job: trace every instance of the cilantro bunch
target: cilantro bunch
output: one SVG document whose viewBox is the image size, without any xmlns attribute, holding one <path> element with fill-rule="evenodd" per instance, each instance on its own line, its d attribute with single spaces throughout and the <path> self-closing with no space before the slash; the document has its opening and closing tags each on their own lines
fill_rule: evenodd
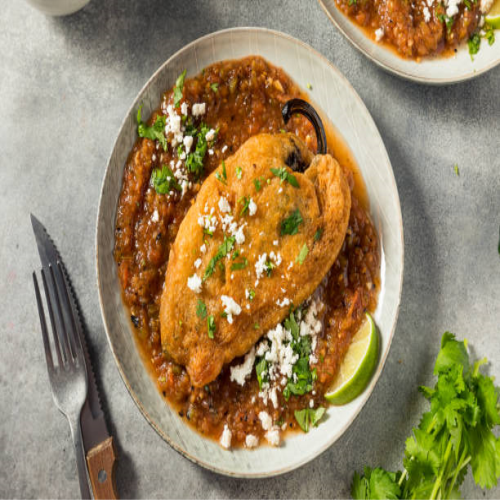
<svg viewBox="0 0 500 500">
<path fill-rule="evenodd" d="M 438 499 L 457 498 L 461 495 L 459 489 L 470 466 L 476 483 L 482 488 L 493 488 L 500 477 L 500 440 L 492 431 L 500 422 L 499 389 L 494 386 L 492 378 L 480 373 L 480 366 L 486 362 L 486 358 L 471 365 L 465 342 L 456 341 L 453 334 L 446 332 L 442 337 L 441 348 L 435 364 L 434 373 L 439 378 L 434 388 L 420 387 L 420 392 L 430 401 L 430 411 L 424 413 L 418 427 L 413 429 L 413 435 L 407 439 L 403 472 L 389 472 L 381 468 L 365 468 L 363 475 L 354 474 L 351 493 L 354 499 L 398 499 L 421 498 Z"/>
</svg>

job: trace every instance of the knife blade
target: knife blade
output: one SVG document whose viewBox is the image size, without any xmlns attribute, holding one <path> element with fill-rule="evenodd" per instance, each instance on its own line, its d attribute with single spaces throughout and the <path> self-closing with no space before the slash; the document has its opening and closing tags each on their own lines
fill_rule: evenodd
<svg viewBox="0 0 500 500">
<path fill-rule="evenodd" d="M 34 215 L 30 214 L 33 229 L 42 266 L 47 267 L 50 263 L 53 267 L 59 261 L 64 271 L 64 275 L 70 291 L 69 298 L 77 319 L 76 326 L 83 348 L 87 371 L 88 385 L 88 394 L 80 416 L 81 427 L 89 474 L 94 492 L 94 498 L 117 498 L 114 474 L 115 451 L 112 437 L 110 436 L 102 407 L 91 358 L 90 358 L 81 315 L 73 288 L 67 271 L 57 248 L 43 225 Z"/>
</svg>

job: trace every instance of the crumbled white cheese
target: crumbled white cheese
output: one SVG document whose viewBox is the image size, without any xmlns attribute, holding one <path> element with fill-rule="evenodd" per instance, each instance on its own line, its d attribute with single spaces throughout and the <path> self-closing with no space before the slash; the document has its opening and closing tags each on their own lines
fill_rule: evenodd
<svg viewBox="0 0 500 500">
<path fill-rule="evenodd" d="M 431 15 L 428 7 L 426 6 L 423 7 L 424 20 L 427 24 L 430 21 L 431 17 Z"/>
<path fill-rule="evenodd" d="M 183 143 L 187 154 L 188 153 L 189 153 L 191 149 L 193 142 L 193 137 L 188 135 L 183 138 Z"/>
<path fill-rule="evenodd" d="M 207 252 L 206 251 L 206 244 L 202 244 L 200 248 L 200 251 L 203 253 Z"/>
<path fill-rule="evenodd" d="M 155 209 L 151 217 L 151 220 L 154 222 L 158 222 L 159 220 L 159 215 L 157 209 Z"/>
<path fill-rule="evenodd" d="M 249 211 L 249 215 L 252 216 L 256 213 L 257 209 L 257 205 L 256 204 L 251 197 L 249 203 L 248 207 Z"/>
<path fill-rule="evenodd" d="M 211 129 L 206 133 L 205 138 L 207 142 L 210 142 L 214 140 L 216 135 L 216 131 L 213 129 Z"/>
<path fill-rule="evenodd" d="M 269 397 L 275 409 L 279 408 L 278 407 L 278 403 L 277 388 L 275 387 L 269 391 Z"/>
<path fill-rule="evenodd" d="M 446 14 L 448 17 L 452 17 L 459 13 L 459 6 L 462 2 L 462 0 L 447 0 L 446 3 L 447 7 L 446 10 Z"/>
<path fill-rule="evenodd" d="M 211 147 L 208 151 L 208 152 L 211 157 L 214 153 L 214 151 Z"/>
<path fill-rule="evenodd" d="M 224 145 L 221 150 L 222 153 L 226 153 L 225 152 L 228 148 L 228 146 L 226 145 Z"/>
<path fill-rule="evenodd" d="M 314 400 L 310 400 L 309 405 L 309 406 L 311 409 L 314 408 Z"/>
<path fill-rule="evenodd" d="M 196 117 L 205 114 L 206 108 L 206 107 L 205 103 L 194 103 L 192 107 L 192 115 Z"/>
<path fill-rule="evenodd" d="M 196 293 L 200 293 L 201 291 L 202 281 L 200 277 L 196 274 L 194 274 L 194 275 L 188 278 L 187 284 L 190 289 Z"/>
<path fill-rule="evenodd" d="M 246 378 L 251 375 L 253 370 L 253 366 L 255 361 L 255 347 L 252 348 L 246 355 L 242 364 L 240 365 L 230 367 L 230 380 L 244 387 L 246 380 Z"/>
<path fill-rule="evenodd" d="M 382 28 L 378 28 L 375 32 L 375 38 L 377 42 L 381 41 L 384 36 L 384 29 Z"/>
<path fill-rule="evenodd" d="M 235 238 L 236 243 L 241 244 L 243 244 L 245 241 L 245 236 L 243 230 L 243 229 L 245 225 L 244 223 L 242 226 L 238 227 L 238 229 L 233 234 L 233 235 Z"/>
<path fill-rule="evenodd" d="M 255 267 L 257 278 L 261 278 L 266 270 L 266 266 L 265 266 L 267 259 L 267 253 L 263 253 L 263 254 L 259 256 L 256 263 L 255 262 Z"/>
<path fill-rule="evenodd" d="M 232 433 L 227 424 L 225 424 L 223 431 L 220 438 L 220 443 L 223 448 L 228 449 L 230 448 L 231 444 L 232 437 Z"/>
<path fill-rule="evenodd" d="M 182 115 L 187 116 L 188 112 L 188 103 L 184 101 L 181 105 L 181 111 Z"/>
<path fill-rule="evenodd" d="M 202 262 L 201 258 L 199 258 L 195 260 L 194 265 L 196 269 L 198 269 L 202 263 Z"/>
<path fill-rule="evenodd" d="M 480 3 L 480 9 L 483 14 L 487 14 L 491 9 L 495 0 L 481 0 Z"/>
<path fill-rule="evenodd" d="M 259 445 L 259 438 L 255 436 L 256 435 L 248 434 L 245 439 L 245 443 L 248 448 L 253 448 Z"/>
<path fill-rule="evenodd" d="M 258 416 L 261 422 L 262 428 L 267 431 L 271 429 L 272 427 L 272 419 L 270 415 L 266 412 L 265 411 L 261 411 Z"/>
<path fill-rule="evenodd" d="M 278 240 L 274 240 L 273 243 L 274 246 L 278 246 L 279 245 L 279 241 Z"/>
<path fill-rule="evenodd" d="M 218 204 L 219 210 L 223 213 L 230 213 L 231 211 L 231 207 L 227 199 L 223 196 L 222 195 L 219 199 Z"/>
<path fill-rule="evenodd" d="M 279 428 L 275 427 L 273 427 L 273 428 L 266 432 L 265 436 L 268 442 L 273 446 L 279 446 L 280 442 L 280 433 Z"/>
<path fill-rule="evenodd" d="M 240 315 L 242 308 L 235 302 L 233 298 L 222 294 L 221 299 L 224 309 L 224 311 L 227 315 L 227 320 L 231 325 L 233 322 L 233 315 Z"/>
<path fill-rule="evenodd" d="M 284 298 L 281 302 L 279 299 L 276 301 L 276 303 L 278 306 L 279 307 L 284 307 L 289 305 L 290 304 L 290 300 L 288 298 Z"/>
</svg>

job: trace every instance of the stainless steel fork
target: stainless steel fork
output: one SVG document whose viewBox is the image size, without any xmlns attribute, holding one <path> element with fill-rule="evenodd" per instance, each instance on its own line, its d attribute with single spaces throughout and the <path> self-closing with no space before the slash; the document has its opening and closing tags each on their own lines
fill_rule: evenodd
<svg viewBox="0 0 500 500">
<path fill-rule="evenodd" d="M 81 495 L 85 500 L 91 498 L 80 424 L 80 413 L 87 397 L 88 385 L 87 375 L 83 351 L 79 336 L 77 332 L 75 314 L 70 304 L 68 288 L 61 263 L 57 262 L 56 266 L 44 267 L 41 272 L 42 279 L 52 332 L 53 349 L 51 346 L 44 309 L 37 278 L 33 272 L 33 278 L 49 377 L 53 398 L 57 407 L 68 419 L 75 448 Z M 54 360 L 53 350 L 57 354 Z"/>
</svg>

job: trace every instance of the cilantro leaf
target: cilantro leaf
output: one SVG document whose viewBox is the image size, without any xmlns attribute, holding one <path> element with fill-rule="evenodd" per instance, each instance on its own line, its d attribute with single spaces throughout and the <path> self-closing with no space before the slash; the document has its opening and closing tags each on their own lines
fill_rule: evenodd
<svg viewBox="0 0 500 500">
<path fill-rule="evenodd" d="M 307 433 L 311 426 L 317 426 L 319 422 L 325 413 L 326 409 L 322 407 L 318 407 L 317 409 L 306 408 L 306 409 L 295 411 L 294 415 L 297 422 L 303 431 Z"/>
<path fill-rule="evenodd" d="M 303 264 L 308 254 L 309 250 L 307 244 L 304 243 L 304 244 L 301 249 L 298 256 L 297 255 L 296 262 L 297 262 L 301 265 Z"/>
<path fill-rule="evenodd" d="M 263 356 L 256 364 L 255 367 L 257 378 L 259 384 L 259 388 L 262 389 L 263 382 L 267 382 L 268 378 L 268 365 L 266 360 Z"/>
<path fill-rule="evenodd" d="M 207 317 L 207 321 L 208 337 L 213 340 L 216 329 L 215 320 L 215 319 L 213 315 L 211 315 Z"/>
<path fill-rule="evenodd" d="M 261 187 L 261 183 L 259 179 L 254 179 L 253 181 L 255 188 L 257 192 L 260 191 Z M 500 249 L 499 252 L 500 254 Z"/>
<path fill-rule="evenodd" d="M 181 187 L 177 181 L 171 170 L 167 165 L 163 165 L 161 169 L 159 168 L 153 170 L 151 177 L 151 183 L 155 190 L 159 194 L 168 194 L 172 189 L 176 189 L 178 191 L 182 191 Z"/>
<path fill-rule="evenodd" d="M 157 115 L 154 123 L 152 126 L 148 126 L 142 121 L 141 116 L 142 104 L 137 111 L 137 121 L 138 125 L 137 130 L 139 137 L 143 138 L 147 138 L 151 140 L 157 140 L 162 146 L 165 151 L 167 150 L 167 140 L 164 131 L 166 123 L 166 116 L 162 115 Z"/>
<path fill-rule="evenodd" d="M 238 202 L 243 205 L 243 207 L 240 213 L 240 215 L 243 215 L 248 211 L 250 203 L 250 198 L 248 197 L 243 197 L 239 199 Z"/>
<path fill-rule="evenodd" d="M 365 477 L 361 477 L 356 471 L 353 477 L 351 488 L 351 497 L 355 500 L 369 500 L 369 485 L 368 481 Z"/>
<path fill-rule="evenodd" d="M 463 342 L 459 342 L 455 340 L 455 336 L 449 332 L 444 332 L 441 343 L 441 349 L 437 357 L 434 369 L 434 375 L 444 373 L 454 366 L 462 366 L 466 373 L 469 369 L 469 358 Z"/>
<path fill-rule="evenodd" d="M 322 228 L 318 228 L 314 235 L 314 241 L 316 242 L 320 240 L 323 232 L 323 230 Z"/>
<path fill-rule="evenodd" d="M 225 235 L 223 243 L 219 247 L 217 252 L 215 256 L 211 258 L 208 264 L 203 277 L 203 282 L 212 275 L 218 262 L 229 253 L 230 253 L 234 246 L 235 241 L 235 237 L 231 236 L 232 237 L 226 237 Z"/>
<path fill-rule="evenodd" d="M 177 108 L 180 106 L 180 101 L 182 100 L 183 96 L 183 90 L 184 82 L 187 70 L 184 70 L 179 76 L 176 81 L 175 84 L 173 95 L 174 99 L 174 107 Z"/>
<path fill-rule="evenodd" d="M 188 154 L 186 161 L 186 169 L 191 173 L 195 174 L 196 177 L 200 177 L 203 172 L 204 166 L 204 159 L 206 155 L 208 147 L 206 136 L 210 129 L 206 124 L 202 123 L 199 130 L 194 129 L 190 131 L 196 139 L 196 143 L 195 150 Z"/>
<path fill-rule="evenodd" d="M 248 261 L 246 257 L 243 257 L 243 260 L 240 262 L 236 262 L 231 265 L 231 270 L 241 270 L 246 268 L 248 264 Z"/>
<path fill-rule="evenodd" d="M 468 43 L 469 53 L 472 61 L 474 59 L 473 55 L 477 54 L 480 48 L 481 40 L 479 34 L 475 33 L 469 38 Z"/>
<path fill-rule="evenodd" d="M 210 86 L 213 92 L 217 93 L 218 92 L 219 84 L 217 83 L 212 83 Z"/>
<path fill-rule="evenodd" d="M 387 500 L 398 499 L 400 494 L 400 488 L 396 481 L 396 476 L 394 473 L 390 473 L 380 468 L 376 468 L 371 473 L 369 481 L 369 489 L 370 493 L 369 498 L 375 500 Z"/>
<path fill-rule="evenodd" d="M 207 309 L 205 304 L 199 299 L 198 300 L 196 312 L 197 316 L 202 319 L 205 319 L 207 315 Z"/>
<path fill-rule="evenodd" d="M 241 179 L 242 177 L 242 168 L 238 166 L 237 168 L 236 166 L 236 175 L 237 179 Z"/>
<path fill-rule="evenodd" d="M 299 225 L 303 223 L 303 219 L 300 212 L 298 207 L 290 216 L 282 221 L 281 226 L 281 235 L 286 235 L 284 234 L 293 235 L 297 234 Z"/>
<path fill-rule="evenodd" d="M 293 187 L 298 188 L 300 187 L 298 182 L 295 176 L 288 171 L 285 167 L 281 167 L 279 168 L 272 168 L 270 169 L 272 173 L 276 176 L 281 179 L 281 182 L 288 181 Z"/>
</svg>

